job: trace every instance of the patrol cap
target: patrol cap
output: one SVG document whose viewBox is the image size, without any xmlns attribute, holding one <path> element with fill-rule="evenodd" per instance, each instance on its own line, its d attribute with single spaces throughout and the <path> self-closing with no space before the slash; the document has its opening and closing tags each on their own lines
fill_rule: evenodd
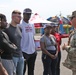
<svg viewBox="0 0 76 75">
<path fill-rule="evenodd" d="M 76 11 L 73 11 L 72 13 L 72 17 L 76 17 Z"/>
<path fill-rule="evenodd" d="M 76 17 L 76 11 L 73 11 L 71 17 L 69 18 L 74 19 L 72 18 Z"/>
<path fill-rule="evenodd" d="M 31 13 L 32 15 L 32 10 L 29 8 L 25 8 L 27 9 L 24 9 L 23 13 Z"/>
</svg>

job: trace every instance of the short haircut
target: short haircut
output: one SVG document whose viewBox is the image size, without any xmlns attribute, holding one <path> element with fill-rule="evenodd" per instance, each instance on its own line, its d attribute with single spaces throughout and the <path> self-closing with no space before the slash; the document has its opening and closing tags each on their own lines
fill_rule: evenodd
<svg viewBox="0 0 76 75">
<path fill-rule="evenodd" d="M 3 18 L 4 19 L 7 17 L 5 15 L 0 13 L 0 18 L 1 22 Z"/>
<path fill-rule="evenodd" d="M 20 14 L 22 13 L 18 10 L 14 10 L 13 12 L 12 10 L 12 15 L 15 14 Z"/>
</svg>

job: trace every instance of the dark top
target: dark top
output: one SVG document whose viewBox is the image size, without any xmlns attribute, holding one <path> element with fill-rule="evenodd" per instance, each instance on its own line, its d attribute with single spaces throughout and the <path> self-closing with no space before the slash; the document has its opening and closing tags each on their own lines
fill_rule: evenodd
<svg viewBox="0 0 76 75">
<path fill-rule="evenodd" d="M 12 52 L 18 48 L 14 49 L 12 41 L 11 43 L 8 36 L 4 31 L 0 30 L 0 49 L 3 50 L 3 54 L 2 52 L 1 57 L 3 59 L 12 59 Z"/>
<path fill-rule="evenodd" d="M 9 37 L 10 41 L 16 45 L 17 46 L 17 50 L 13 52 L 13 56 L 17 57 L 21 57 L 22 55 L 21 46 L 20 45 L 21 37 L 21 33 L 19 28 L 17 27 L 13 27 L 11 24 L 5 31 Z"/>
</svg>

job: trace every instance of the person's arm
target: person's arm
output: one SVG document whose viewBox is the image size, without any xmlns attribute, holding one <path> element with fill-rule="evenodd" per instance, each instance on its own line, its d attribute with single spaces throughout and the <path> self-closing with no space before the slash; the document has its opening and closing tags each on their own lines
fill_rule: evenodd
<svg viewBox="0 0 76 75">
<path fill-rule="evenodd" d="M 8 75 L 8 74 L 6 70 L 3 66 L 1 62 L 0 63 L 0 75 Z"/>
<path fill-rule="evenodd" d="M 58 55 L 58 48 L 57 43 L 55 47 L 56 47 L 56 52 L 55 57 L 59 56 Z"/>
<path fill-rule="evenodd" d="M 63 47 L 62 45 L 62 50 L 67 50 L 65 51 L 69 52 L 70 47 L 71 46 L 64 43 Z"/>
<path fill-rule="evenodd" d="M 61 38 L 65 38 L 69 37 L 69 34 L 61 34 Z"/>
<path fill-rule="evenodd" d="M 8 35 L 4 32 L 2 32 L 3 37 L 2 35 L 1 38 L 2 39 L 1 42 L 1 46 L 6 48 L 8 52 L 9 51 L 10 52 L 17 49 L 17 46 L 12 43 L 9 39 Z"/>
<path fill-rule="evenodd" d="M 32 24 L 33 30 L 33 35 L 37 34 L 36 33 L 34 24 Z"/>
<path fill-rule="evenodd" d="M 3 42 L 2 39 L 3 41 L 2 36 L 0 32 L 0 56 L 4 51 L 2 50 L 2 46 L 1 48 Z"/>
<path fill-rule="evenodd" d="M 58 47 L 57 38 L 56 37 L 52 35 L 51 37 L 53 38 L 55 42 L 56 52 L 55 57 L 59 56 L 58 55 Z"/>
</svg>

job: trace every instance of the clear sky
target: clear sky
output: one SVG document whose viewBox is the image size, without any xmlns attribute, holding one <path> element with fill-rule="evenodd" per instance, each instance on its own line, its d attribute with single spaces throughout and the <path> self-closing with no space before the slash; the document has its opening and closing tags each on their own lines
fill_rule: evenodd
<svg viewBox="0 0 76 75">
<path fill-rule="evenodd" d="M 11 20 L 11 12 L 15 9 L 17 9 L 21 11 L 22 13 L 24 9 L 27 8 L 31 8 L 33 12 L 34 13 L 38 13 L 39 15 L 45 19 L 46 19 L 51 16 L 59 15 L 60 13 L 61 12 L 63 16 L 70 15 L 71 15 L 71 12 L 75 10 L 76 10 L 76 0 L 0 0 L 0 13 L 4 13 L 7 17 L 7 21 L 10 22 Z"/>
</svg>

